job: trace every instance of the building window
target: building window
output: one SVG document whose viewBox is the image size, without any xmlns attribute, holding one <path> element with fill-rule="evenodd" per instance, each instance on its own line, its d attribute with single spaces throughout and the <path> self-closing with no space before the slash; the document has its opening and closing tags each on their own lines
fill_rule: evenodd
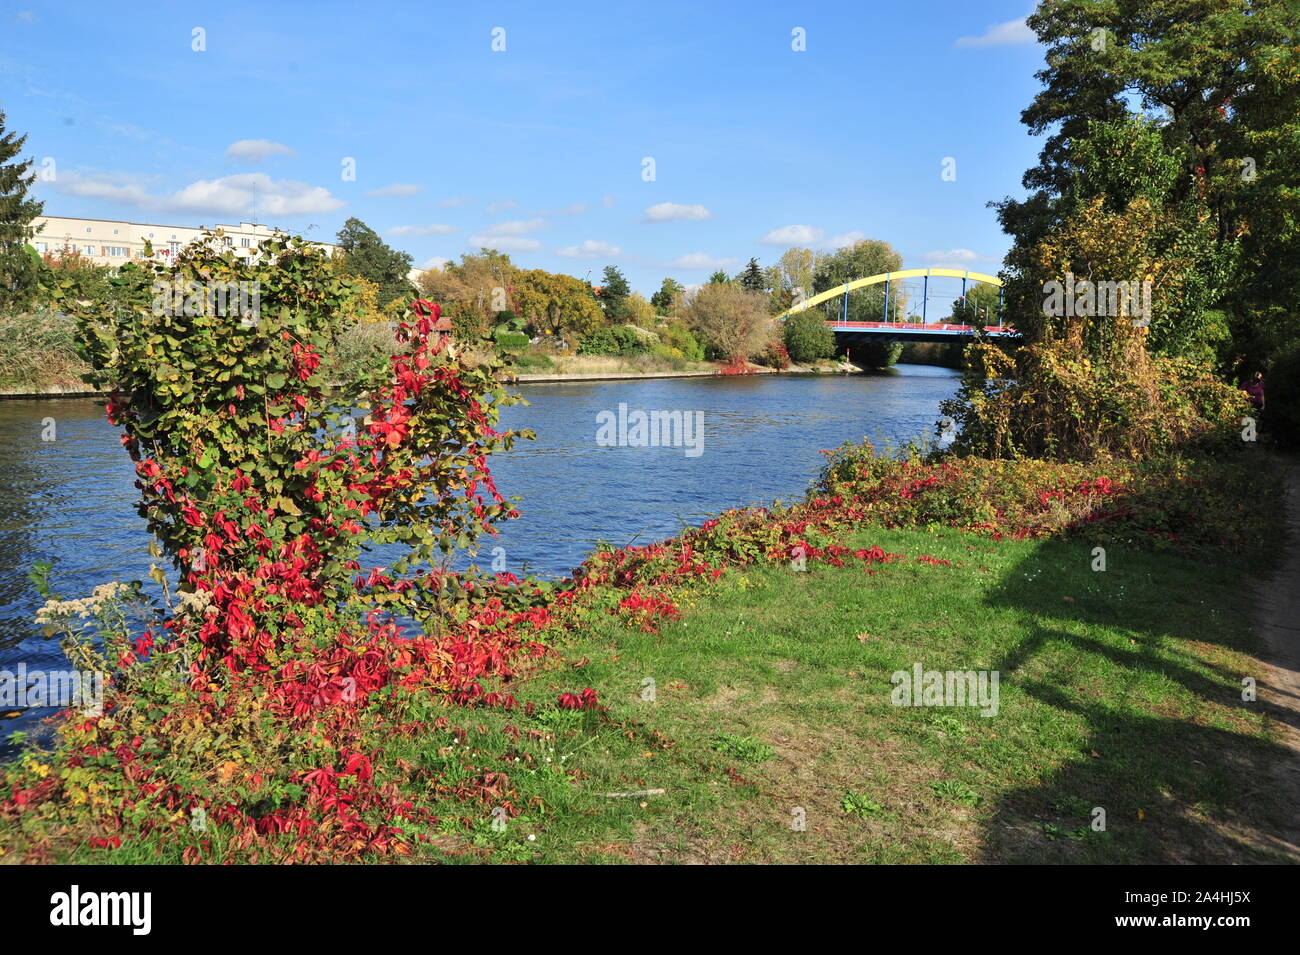
<svg viewBox="0 0 1300 955">
<path fill-rule="evenodd" d="M 250 248 L 250 239 L 247 237 L 242 237 L 241 240 L 241 246 L 244 248 Z"/>
<path fill-rule="evenodd" d="M 129 249 L 125 247 L 115 246 L 109 246 L 106 250 L 106 254 L 111 257 L 129 257 Z"/>
<path fill-rule="evenodd" d="M 96 254 L 94 245 L 83 245 L 83 254 L 87 256 L 92 256 Z"/>
<path fill-rule="evenodd" d="M 169 254 L 174 256 L 179 254 L 180 250 L 180 243 L 176 241 L 169 242 Z"/>
<path fill-rule="evenodd" d="M 119 234 L 119 230 L 117 229 L 113 229 L 112 232 L 113 235 L 117 235 Z"/>
<path fill-rule="evenodd" d="M 35 244 L 38 251 L 45 254 L 48 250 L 48 243 L 39 241 L 35 243 Z"/>
</svg>

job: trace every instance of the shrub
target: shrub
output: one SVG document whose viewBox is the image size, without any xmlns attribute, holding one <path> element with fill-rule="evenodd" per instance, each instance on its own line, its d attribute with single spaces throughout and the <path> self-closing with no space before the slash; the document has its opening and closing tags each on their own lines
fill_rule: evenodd
<svg viewBox="0 0 1300 955">
<path fill-rule="evenodd" d="M 0 315 L 0 388 L 36 388 L 53 385 L 75 386 L 88 368 L 79 356 L 75 325 L 71 318 L 48 309 L 42 309 L 29 313 Z"/>
<path fill-rule="evenodd" d="M 768 367 L 779 370 L 784 370 L 790 367 L 791 360 L 785 345 L 778 341 L 771 341 L 760 357 L 761 362 Z"/>
<path fill-rule="evenodd" d="M 398 353 L 399 347 L 394 338 L 395 326 L 388 323 L 362 320 L 341 332 L 336 339 L 334 346 L 327 355 L 323 356 L 322 375 L 332 383 L 357 380 L 377 373 L 388 367 L 390 357 Z"/>
<path fill-rule="evenodd" d="M 517 352 L 527 348 L 530 342 L 529 336 L 521 332 L 512 331 L 503 326 L 498 328 L 494 335 L 494 339 L 499 349 L 509 352 Z"/>
<path fill-rule="evenodd" d="M 967 367 L 957 396 L 941 405 L 944 414 L 951 416 L 960 428 L 953 451 L 984 456 L 1026 456 L 1087 461 L 1108 455 L 1132 459 L 1196 448 L 1213 451 L 1240 445 L 1240 423 L 1248 408 L 1241 392 L 1217 380 L 1207 365 L 1187 358 L 1152 357 L 1138 339 L 1130 339 L 1124 358 L 1090 359 L 1065 339 L 1019 348 L 1008 354 L 990 343 L 974 343 L 966 350 Z"/>
<path fill-rule="evenodd" d="M 878 455 L 869 442 L 845 445 L 830 452 L 813 494 L 822 506 L 851 513 L 860 521 L 879 522 L 885 526 L 926 528 L 935 525 L 986 532 L 997 538 L 1081 537 L 1094 541 L 1114 540 L 1154 547 L 1177 545 L 1251 551 L 1270 536 L 1269 508 L 1259 506 L 1260 501 L 1278 499 L 1279 471 L 1248 446 L 1235 455 L 1215 457 L 1170 457 L 1131 461 L 1099 459 L 1090 463 L 936 455 L 927 460 L 915 449 L 899 456 Z"/>
<path fill-rule="evenodd" d="M 667 363 L 675 370 L 684 370 L 686 366 L 686 360 L 679 350 L 662 343 L 653 345 L 649 354 Z"/>
<path fill-rule="evenodd" d="M 647 353 L 655 339 L 652 334 L 633 326 L 621 325 L 612 327 L 601 328 L 583 337 L 578 350 L 580 354 L 619 356 L 628 356 Z"/>
<path fill-rule="evenodd" d="M 48 601 L 40 616 L 50 634 L 63 633 L 71 659 L 110 673 L 101 715 L 66 712 L 57 750 L 1 770 L 0 819 L 22 814 L 120 844 L 123 836 L 174 847 L 188 861 L 253 845 L 283 861 L 411 851 L 401 820 L 429 821 L 394 804 L 373 732 L 398 707 L 414 704 L 427 720 L 430 698 L 501 705 L 481 687 L 487 673 L 506 674 L 538 617 L 519 612 L 532 598 L 490 581 L 449 573 L 439 555 L 473 547 L 477 535 L 518 514 L 496 489 L 486 459 L 522 435 L 495 430 L 500 409 L 514 402 L 498 382 L 496 363 L 477 366 L 433 330 L 440 310 L 422 300 L 396 332 L 401 354 L 333 394 L 326 393 L 320 358 L 339 338 L 347 291 L 319 252 L 301 240 L 263 242 L 256 264 L 210 244 L 190 245 L 173 265 L 123 266 L 121 303 L 129 322 L 90 306 L 77 315 L 81 342 L 93 364 L 93 379 L 112 392 L 107 412 L 135 466 L 140 513 L 157 539 L 150 553 L 171 563 L 180 582 L 174 600 L 161 566 L 151 568 L 164 602 L 119 613 L 111 601 L 142 602 L 138 586 L 98 588 L 93 599 L 103 632 L 88 636 L 83 601 L 63 601 L 50 590 L 43 567 L 32 578 Z M 206 309 L 152 308 L 153 281 L 258 283 L 262 290 L 259 315 L 251 323 Z M 224 838 L 194 840 L 188 823 L 194 810 L 208 812 Z M 366 554 L 374 547 L 390 548 L 384 567 L 373 567 Z M 433 632 L 410 631 L 402 620 L 422 620 Z"/>
<path fill-rule="evenodd" d="M 836 344 L 834 333 L 818 312 L 808 310 L 791 316 L 785 321 L 783 329 L 783 343 L 791 360 L 801 364 L 807 364 L 834 357 Z"/>
<path fill-rule="evenodd" d="M 687 361 L 698 362 L 704 360 L 705 356 L 704 346 L 700 343 L 684 322 L 678 320 L 659 326 L 658 332 L 661 342 L 674 349 Z"/>
</svg>

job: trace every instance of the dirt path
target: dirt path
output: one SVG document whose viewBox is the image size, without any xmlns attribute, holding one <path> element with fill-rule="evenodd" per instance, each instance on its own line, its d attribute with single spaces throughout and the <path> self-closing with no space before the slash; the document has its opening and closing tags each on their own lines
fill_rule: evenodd
<svg viewBox="0 0 1300 955">
<path fill-rule="evenodd" d="M 1267 646 L 1263 659 L 1266 668 L 1258 680 L 1259 695 L 1282 728 L 1280 743 L 1291 750 L 1291 757 L 1277 761 L 1269 785 L 1280 796 L 1281 816 L 1272 820 L 1275 826 L 1267 839 L 1272 848 L 1300 859 L 1300 465 L 1292 464 L 1289 470 L 1285 507 L 1286 548 L 1283 562 L 1275 574 L 1260 590 L 1257 626 Z"/>
</svg>

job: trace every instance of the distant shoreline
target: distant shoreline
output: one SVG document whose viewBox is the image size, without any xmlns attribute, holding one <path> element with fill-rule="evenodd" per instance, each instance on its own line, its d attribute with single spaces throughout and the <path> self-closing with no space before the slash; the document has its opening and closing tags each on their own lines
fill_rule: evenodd
<svg viewBox="0 0 1300 955">
<path fill-rule="evenodd" d="M 523 384 L 562 383 L 562 382 L 713 377 L 723 377 L 718 369 L 654 372 L 606 372 L 563 374 L 549 373 L 516 375 L 515 382 Z M 67 398 L 107 398 L 110 392 L 88 388 L 84 385 L 51 385 L 36 387 L 20 387 L 0 389 L 0 399 L 29 400 Z M 862 374 L 865 370 L 855 365 L 838 365 L 815 368 L 795 366 L 785 370 L 778 370 L 760 366 L 751 366 L 748 374 L 815 375 Z"/>
</svg>

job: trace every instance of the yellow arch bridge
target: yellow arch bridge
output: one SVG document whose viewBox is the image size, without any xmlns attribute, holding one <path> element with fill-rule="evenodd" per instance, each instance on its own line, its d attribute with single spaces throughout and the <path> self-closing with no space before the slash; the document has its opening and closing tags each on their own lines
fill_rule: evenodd
<svg viewBox="0 0 1300 955">
<path fill-rule="evenodd" d="M 827 319 L 839 342 L 848 345 L 865 341 L 947 341 L 971 337 L 980 332 L 992 337 L 1020 337 L 1016 331 L 1002 322 L 1002 280 L 995 276 L 977 272 L 939 268 L 901 270 L 878 274 L 836 286 L 798 303 L 776 317 L 781 321 L 793 315 L 843 296 L 842 303 L 836 315 Z M 957 278 L 962 280 L 962 300 L 966 298 L 969 283 L 980 283 L 999 288 L 997 324 L 978 326 L 948 323 L 928 323 L 926 313 L 930 278 Z M 919 321 L 890 320 L 891 287 L 897 287 L 906 280 L 918 278 L 923 280 L 922 311 Z M 885 285 L 880 321 L 848 321 L 849 294 L 855 290 L 878 285 Z"/>
</svg>

